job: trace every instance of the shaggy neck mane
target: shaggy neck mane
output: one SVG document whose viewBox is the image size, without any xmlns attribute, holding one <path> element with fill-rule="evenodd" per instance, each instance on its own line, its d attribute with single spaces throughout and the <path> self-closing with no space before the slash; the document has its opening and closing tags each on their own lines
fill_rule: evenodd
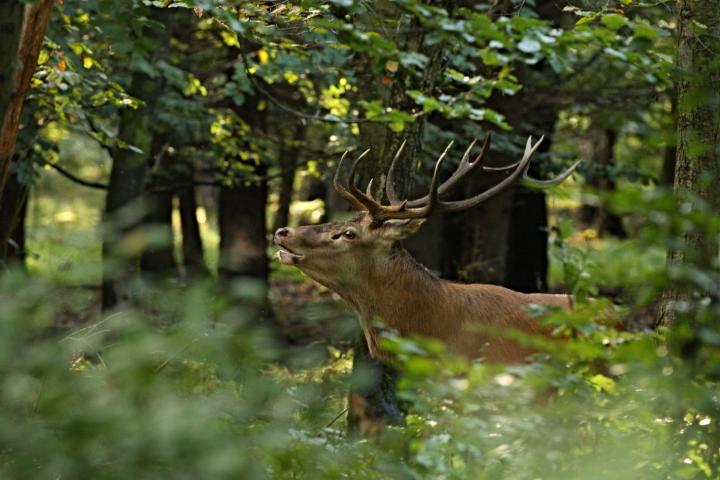
<svg viewBox="0 0 720 480">
<path fill-rule="evenodd" d="M 412 276 L 423 282 L 442 282 L 443 280 L 415 259 L 408 251 L 396 244 L 392 249 L 388 266 L 390 270 L 395 272 L 393 273 L 408 275 Z"/>
<path fill-rule="evenodd" d="M 402 334 L 419 334 L 425 336 L 437 335 L 441 322 L 423 321 L 438 318 L 436 310 L 443 302 L 447 282 L 441 279 L 417 261 L 405 250 L 396 245 L 389 255 L 380 262 L 368 264 L 359 284 L 354 288 L 343 291 L 337 290 L 345 300 L 358 311 L 362 327 L 371 350 L 377 350 L 377 329 L 374 322 L 379 321 Z"/>
</svg>

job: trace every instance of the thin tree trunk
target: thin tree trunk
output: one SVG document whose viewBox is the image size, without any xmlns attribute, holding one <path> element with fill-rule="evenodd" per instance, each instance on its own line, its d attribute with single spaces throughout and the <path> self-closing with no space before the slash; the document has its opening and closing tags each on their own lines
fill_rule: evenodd
<svg viewBox="0 0 720 480">
<path fill-rule="evenodd" d="M 17 214 L 15 226 L 10 236 L 10 243 L 12 250 L 8 257 L 8 263 L 24 270 L 27 270 L 26 224 L 29 199 L 29 188 L 26 188 L 26 191 Z"/>
<path fill-rule="evenodd" d="M 142 229 L 146 231 L 152 240 L 150 245 L 141 252 L 140 259 L 140 270 L 151 277 L 159 278 L 178 275 L 178 266 L 175 260 L 173 239 L 174 235 L 172 224 L 173 202 L 173 193 L 169 187 L 178 180 L 177 170 L 173 168 L 173 163 L 177 161 L 168 150 L 165 135 L 158 134 L 153 136 L 148 157 L 148 168 L 152 173 L 148 174 L 146 189 L 151 190 L 143 194 L 143 207 L 145 211 L 142 221 Z"/>
<path fill-rule="evenodd" d="M 524 292 L 544 292 L 548 290 L 547 275 L 549 264 L 547 252 L 548 238 L 547 222 L 548 214 L 546 199 L 544 192 L 523 188 L 519 188 L 514 191 L 512 200 L 511 213 L 507 239 L 508 245 L 505 262 L 506 270 L 503 285 L 514 290 Z"/>
<path fill-rule="evenodd" d="M 144 195 L 143 207 L 146 211 L 142 221 L 142 228 L 147 230 L 149 235 L 153 238 L 152 245 L 142 251 L 140 258 L 140 270 L 144 273 L 163 276 L 177 274 L 177 269 L 174 254 L 172 221 L 173 203 L 173 194 L 169 191 L 163 191 Z"/>
<path fill-rule="evenodd" d="M 265 178 L 267 166 L 260 162 L 253 173 L 261 180 L 245 184 L 235 181 L 229 186 L 224 185 L 220 188 L 218 212 L 220 236 L 219 274 L 226 285 L 233 285 L 232 281 L 246 282 L 250 288 L 237 290 L 227 289 L 230 298 L 253 310 L 250 314 L 253 320 L 275 327 L 268 297 L 269 287 L 269 268 L 267 254 L 268 245 L 266 212 L 268 197 L 268 187 Z M 268 109 L 258 109 L 259 98 L 249 96 L 242 108 L 235 107 L 237 116 L 241 118 L 256 132 L 267 132 L 267 121 Z M 252 296 L 244 294 L 251 291 L 255 292 Z M 233 160 L 241 162 L 239 158 Z"/>
<path fill-rule="evenodd" d="M 609 193 L 616 190 L 616 182 L 612 177 L 613 173 L 611 171 L 615 165 L 614 151 L 617 140 L 617 133 L 611 128 L 597 128 L 592 130 L 590 137 L 592 144 L 592 154 L 591 163 L 595 168 L 595 172 L 588 177 L 586 181 L 590 186 L 603 193 Z M 622 239 L 627 236 L 620 217 L 608 211 L 603 198 L 600 205 L 584 205 L 581 210 L 581 219 L 584 224 L 595 229 L 599 235 L 609 234 Z"/>
<path fill-rule="evenodd" d="M 208 272 L 204 260 L 203 245 L 197 215 L 197 204 L 195 188 L 193 187 L 181 188 L 178 194 L 179 212 L 180 216 L 182 239 L 183 264 L 186 276 L 190 276 L 201 275 Z"/>
<path fill-rule="evenodd" d="M 221 187 L 219 202 L 220 252 L 221 258 L 219 269 L 221 275 L 228 278 L 240 276 L 254 277 L 266 284 L 268 276 L 266 218 L 265 211 L 267 200 L 267 182 L 261 181 L 250 185 L 226 186 Z"/>
<path fill-rule="evenodd" d="M 138 270 L 139 260 L 135 251 L 131 256 L 120 255 L 117 250 L 119 240 L 137 227 L 143 215 L 140 199 L 144 191 L 149 152 L 152 144 L 152 105 L 158 89 L 158 81 L 140 72 L 134 72 L 129 92 L 147 103 L 144 108 L 122 110 L 118 137 L 125 142 L 138 148 L 142 153 L 127 149 L 118 149 L 114 152 L 106 203 L 103 231 L 103 266 L 102 309 L 106 310 L 129 298 L 128 284 Z"/>
<path fill-rule="evenodd" d="M 8 239 L 2 244 L 0 244 L 0 269 L 15 263 L 19 260 L 24 264 L 25 252 L 25 236 L 24 223 L 25 219 L 28 195 L 28 187 L 21 184 L 18 180 L 17 175 L 14 173 L 9 176 L 1 196 L 0 202 L 3 206 L 2 213 L 0 216 L 0 237 Z"/>
<path fill-rule="evenodd" d="M 330 178 L 324 181 L 310 174 L 303 176 L 296 195 L 299 201 L 306 201 L 323 200 L 324 206 L 322 213 L 318 216 L 308 215 L 302 215 L 296 220 L 299 225 L 319 224 L 329 222 L 329 212 L 333 210 L 342 210 L 344 205 L 340 208 L 336 208 L 336 202 L 343 200 L 333 196 L 334 190 L 329 188 Z"/>
<path fill-rule="evenodd" d="M 25 98 L 30 89 L 31 80 L 37 65 L 37 61 L 54 2 L 50 0 L 39 0 L 31 5 L 18 1 L 0 2 L 0 67 L 0 216 L 7 216 L 12 219 L 17 215 L 17 211 L 9 211 L 9 206 L 2 202 L 2 194 L 12 160 Z M 0 248 L 5 248 L 11 231 L 0 232 Z"/>
<path fill-rule="evenodd" d="M 708 208 L 716 214 L 720 211 L 720 140 L 720 65 L 717 61 L 717 54 L 720 50 L 720 10 L 715 2 L 704 0 L 681 0 L 679 4 L 677 65 L 681 73 L 677 86 L 678 102 L 678 117 L 677 150 L 674 189 L 677 196 L 693 210 Z M 667 254 L 671 265 L 690 264 L 703 269 L 716 268 L 720 251 L 718 238 L 708 235 L 697 228 L 684 234 L 683 245 Z M 678 315 L 676 307 L 681 300 L 688 299 L 687 289 L 682 285 L 674 284 L 666 291 L 660 307 L 660 321 L 664 324 L 672 324 Z"/>
<path fill-rule="evenodd" d="M 298 121 L 294 129 L 294 135 L 290 142 L 284 142 L 279 154 L 278 161 L 280 167 L 282 171 L 280 178 L 281 181 L 278 198 L 278 209 L 274 220 L 273 231 L 274 231 L 289 224 L 289 216 L 294 184 L 296 169 L 300 156 L 300 150 L 301 142 L 305 137 L 307 126 L 304 122 Z"/>
<path fill-rule="evenodd" d="M 243 305 L 253 321 L 264 322 L 267 326 L 275 328 L 274 319 L 269 304 L 268 294 L 269 290 L 269 269 L 267 255 L 268 244 L 267 239 L 266 213 L 268 188 L 265 180 L 249 185 L 225 186 L 220 188 L 219 203 L 220 255 L 219 266 L 219 274 L 226 285 L 239 285 L 239 290 L 227 289 L 231 299 L 238 301 Z M 263 175 L 264 169 L 260 168 L 256 173 Z"/>
<path fill-rule="evenodd" d="M 671 126 L 665 134 L 666 144 L 660 176 L 660 185 L 670 188 L 674 186 L 677 152 L 677 144 L 676 137 L 678 128 L 677 121 L 677 93 L 674 87 L 672 88 L 669 95 L 671 108 L 671 115 L 672 119 Z"/>
</svg>

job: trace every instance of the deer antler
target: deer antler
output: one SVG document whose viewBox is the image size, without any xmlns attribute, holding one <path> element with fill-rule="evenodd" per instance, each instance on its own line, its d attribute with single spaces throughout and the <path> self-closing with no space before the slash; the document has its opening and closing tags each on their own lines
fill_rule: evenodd
<svg viewBox="0 0 720 480">
<path fill-rule="evenodd" d="M 541 188 L 551 187 L 560 183 L 570 176 L 580 162 L 575 163 L 561 174 L 551 180 L 538 180 L 529 177 L 527 172 L 532 156 L 543 141 L 543 136 L 533 146 L 531 137 L 528 138 L 522 159 L 517 163 L 503 167 L 483 167 L 483 171 L 493 173 L 512 171 L 506 178 L 487 190 L 467 199 L 456 201 L 444 201 L 439 199 L 471 172 L 483 164 L 485 155 L 489 149 L 491 141 L 491 133 L 488 133 L 480 152 L 473 161 L 469 161 L 470 153 L 476 143 L 475 139 L 466 150 L 457 168 L 446 181 L 439 183 L 439 174 L 442 163 L 453 143 L 449 143 L 436 162 L 428 194 L 417 199 L 400 201 L 394 189 L 394 170 L 395 164 L 405 145 L 405 141 L 401 144 L 392 161 L 386 178 L 385 191 L 390 205 L 385 206 L 375 200 L 370 192 L 372 180 L 365 193 L 355 186 L 355 173 L 358 163 L 370 150 L 365 151 L 353 162 L 346 188 L 339 184 L 339 173 L 348 152 L 345 152 L 340 160 L 334 179 L 334 186 L 338 193 L 358 209 L 367 210 L 373 218 L 375 225 L 390 219 L 425 218 L 433 212 L 457 212 L 477 206 L 507 188 L 522 174 L 522 179 L 525 184 Z"/>
</svg>

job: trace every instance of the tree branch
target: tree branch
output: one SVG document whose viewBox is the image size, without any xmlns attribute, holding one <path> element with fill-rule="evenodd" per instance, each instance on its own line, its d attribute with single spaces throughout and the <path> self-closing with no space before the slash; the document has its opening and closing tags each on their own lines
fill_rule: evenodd
<svg viewBox="0 0 720 480">
<path fill-rule="evenodd" d="M 42 165 L 46 165 L 55 170 L 63 176 L 72 181 L 80 185 L 90 188 L 105 190 L 108 190 L 108 185 L 102 183 L 90 181 L 83 179 L 77 176 L 60 166 L 54 163 L 49 162 L 46 160 L 41 158 Z"/>
</svg>

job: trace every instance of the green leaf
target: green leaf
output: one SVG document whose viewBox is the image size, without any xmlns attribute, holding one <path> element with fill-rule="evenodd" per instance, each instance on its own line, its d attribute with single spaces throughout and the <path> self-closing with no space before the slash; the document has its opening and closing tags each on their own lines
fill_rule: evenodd
<svg viewBox="0 0 720 480">
<path fill-rule="evenodd" d="M 532 38 L 524 37 L 521 42 L 517 44 L 517 48 L 521 51 L 525 53 L 534 53 L 540 51 L 542 47 L 541 46 L 540 42 Z"/>
<path fill-rule="evenodd" d="M 603 15 L 601 19 L 601 23 L 612 30 L 618 30 L 626 24 L 626 19 L 623 15 L 617 14 L 606 14 L 608 15 Z"/>
<path fill-rule="evenodd" d="M 649 40 L 653 40 L 658 37 L 658 33 L 656 29 L 652 26 L 647 23 L 643 22 L 636 22 L 634 30 L 634 34 L 635 38 L 644 38 Z"/>
<path fill-rule="evenodd" d="M 612 57 L 617 58 L 621 60 L 627 60 L 627 56 L 622 52 L 613 48 L 609 47 L 607 47 L 603 49 L 603 51 Z"/>
<path fill-rule="evenodd" d="M 612 379 L 601 374 L 597 374 L 589 379 L 590 383 L 599 391 L 603 391 L 607 393 L 612 394 L 616 392 L 617 387 L 616 382 Z"/>
<path fill-rule="evenodd" d="M 599 13 L 595 13 L 588 16 L 584 17 L 580 19 L 576 22 L 576 26 L 584 25 L 593 21 L 599 16 Z"/>
</svg>

